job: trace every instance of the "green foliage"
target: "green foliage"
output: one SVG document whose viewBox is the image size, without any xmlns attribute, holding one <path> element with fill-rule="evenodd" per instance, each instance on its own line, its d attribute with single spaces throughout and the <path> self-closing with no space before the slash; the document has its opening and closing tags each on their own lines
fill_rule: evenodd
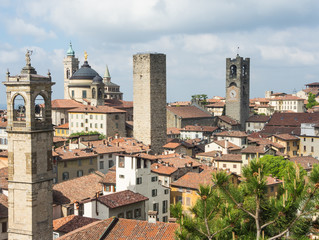
<svg viewBox="0 0 319 240">
<path fill-rule="evenodd" d="M 290 161 L 285 159 L 281 156 L 264 155 L 260 160 L 261 162 L 265 167 L 264 172 L 265 175 L 269 175 L 272 174 L 272 176 L 282 179 L 287 173 L 287 169 L 290 168 L 290 169 L 294 167 L 294 163 Z"/>
<path fill-rule="evenodd" d="M 316 96 L 310 92 L 308 95 L 308 102 L 306 106 L 307 109 L 310 109 L 314 106 L 319 105 L 319 104 L 316 100 L 315 98 Z"/>
<path fill-rule="evenodd" d="M 101 135 L 105 137 L 104 135 L 99 133 L 100 132 L 95 131 L 91 131 L 89 132 L 79 132 L 73 133 L 69 136 L 72 137 L 78 136 L 89 135 L 100 135 L 99 138 Z"/>
<path fill-rule="evenodd" d="M 198 100 L 201 104 L 205 105 L 208 104 L 206 100 L 207 100 L 208 96 L 205 94 L 198 94 L 196 95 L 192 95 L 192 100 Z"/>
</svg>

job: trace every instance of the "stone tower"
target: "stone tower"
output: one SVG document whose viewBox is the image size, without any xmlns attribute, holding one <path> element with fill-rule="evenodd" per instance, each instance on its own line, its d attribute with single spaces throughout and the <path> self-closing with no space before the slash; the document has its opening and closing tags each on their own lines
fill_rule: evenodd
<svg viewBox="0 0 319 240">
<path fill-rule="evenodd" d="M 134 105 L 133 112 L 134 121 L 133 122 L 134 138 L 148 145 L 150 144 L 152 150 L 156 153 L 162 153 L 162 146 L 166 144 L 166 120 L 166 54 L 150 54 L 137 54 L 133 56 L 133 101 Z"/>
<path fill-rule="evenodd" d="M 234 59 L 227 58 L 226 61 L 226 115 L 240 122 L 242 130 L 245 130 L 245 123 L 249 116 L 249 93 L 250 71 L 250 59 L 246 58 L 244 59 L 237 54 L 236 58 Z"/>
<path fill-rule="evenodd" d="M 64 99 L 71 99 L 71 96 L 68 89 L 69 79 L 73 74 L 75 72 L 79 69 L 79 62 L 78 58 L 75 57 L 75 53 L 73 49 L 72 50 L 72 45 L 70 41 L 70 45 L 69 48 L 67 52 L 67 56 L 65 57 L 63 62 L 64 66 Z"/>
<path fill-rule="evenodd" d="M 36 71 L 31 65 L 30 60 L 30 56 L 32 52 L 28 51 L 26 55 L 26 65 L 22 70 L 20 75 L 11 77 L 9 72 L 7 72 L 7 78 L 5 82 L 7 95 L 7 113 L 8 119 L 7 123 L 8 143 L 8 184 L 9 194 L 8 198 L 9 212 L 9 240 L 52 240 L 52 147 L 53 132 L 51 114 L 51 87 L 54 83 L 51 80 L 50 72 L 47 76 L 38 75 Z"/>
</svg>

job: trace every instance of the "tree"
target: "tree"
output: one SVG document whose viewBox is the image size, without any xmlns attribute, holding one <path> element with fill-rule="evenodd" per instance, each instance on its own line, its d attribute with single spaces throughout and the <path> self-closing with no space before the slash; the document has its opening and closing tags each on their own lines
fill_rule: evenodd
<svg viewBox="0 0 319 240">
<path fill-rule="evenodd" d="M 205 94 L 195 94 L 197 95 L 192 95 L 192 101 L 193 101 L 195 100 L 200 102 L 201 104 L 205 105 L 207 104 L 207 100 L 208 96 Z"/>
<path fill-rule="evenodd" d="M 290 169 L 294 168 L 294 163 L 288 160 L 281 156 L 264 155 L 260 160 L 261 162 L 264 166 L 264 175 L 270 175 L 277 177 L 281 179 L 287 174 L 287 168 L 291 168 Z"/>
<path fill-rule="evenodd" d="M 189 240 L 210 239 L 228 239 L 231 234 L 231 230 L 234 224 L 237 215 L 236 210 L 228 205 L 225 201 L 212 186 L 200 186 L 199 193 L 198 191 L 199 198 L 194 206 L 189 209 L 190 214 L 184 213 L 180 202 L 175 205 L 171 205 L 170 211 L 172 216 L 175 217 L 180 225 L 180 229 L 176 233 L 177 238 L 182 240 L 191 239 Z"/>
<path fill-rule="evenodd" d="M 289 233 L 297 237 L 296 239 L 301 239 L 308 231 L 311 221 L 311 217 L 319 210 L 318 201 L 319 175 L 319 165 L 315 165 L 310 175 L 308 183 L 305 180 L 305 173 L 298 165 L 290 166 L 288 165 L 282 186 L 277 193 L 275 197 L 267 197 L 267 188 L 266 175 L 268 166 L 266 162 L 258 160 L 251 160 L 249 165 L 243 168 L 243 182 L 236 188 L 229 184 L 228 180 L 229 176 L 224 172 L 220 171 L 213 174 L 213 181 L 229 203 L 233 205 L 243 213 L 240 227 L 236 226 L 235 230 L 240 239 L 254 239 L 259 240 L 264 237 L 269 240 L 278 239 Z"/>
<path fill-rule="evenodd" d="M 319 104 L 316 100 L 315 98 L 316 96 L 312 93 L 310 92 L 308 95 L 308 103 L 306 104 L 306 108 L 309 109 L 310 109 L 314 106 L 319 105 Z"/>
</svg>

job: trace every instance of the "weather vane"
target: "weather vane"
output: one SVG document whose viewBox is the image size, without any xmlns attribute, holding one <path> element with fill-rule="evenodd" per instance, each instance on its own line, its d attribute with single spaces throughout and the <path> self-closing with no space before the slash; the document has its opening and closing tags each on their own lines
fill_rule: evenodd
<svg viewBox="0 0 319 240">
<path fill-rule="evenodd" d="M 87 62 L 87 59 L 88 55 L 86 51 L 84 51 L 85 62 L 86 60 Z"/>
<path fill-rule="evenodd" d="M 27 52 L 25 56 L 26 58 L 26 65 L 30 65 L 29 66 L 31 65 L 31 60 L 30 56 L 32 55 L 33 51 L 32 50 L 28 50 L 27 48 Z"/>
</svg>

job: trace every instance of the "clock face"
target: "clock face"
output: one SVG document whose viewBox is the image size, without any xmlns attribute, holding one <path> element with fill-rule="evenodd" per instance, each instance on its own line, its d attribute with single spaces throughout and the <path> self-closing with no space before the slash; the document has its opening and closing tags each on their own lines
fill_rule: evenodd
<svg viewBox="0 0 319 240">
<path fill-rule="evenodd" d="M 235 98 L 237 96 L 237 92 L 235 90 L 231 90 L 230 92 L 230 96 L 231 98 Z"/>
</svg>

